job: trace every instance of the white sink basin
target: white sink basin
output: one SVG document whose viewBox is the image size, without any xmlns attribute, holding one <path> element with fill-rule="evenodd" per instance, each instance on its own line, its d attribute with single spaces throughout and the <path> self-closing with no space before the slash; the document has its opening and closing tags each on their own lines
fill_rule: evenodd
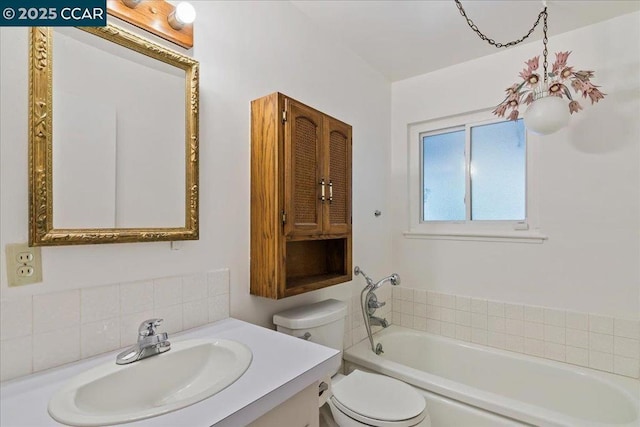
<svg viewBox="0 0 640 427">
<path fill-rule="evenodd" d="M 170 351 L 126 365 L 116 365 L 115 360 L 87 371 L 75 377 L 52 396 L 48 406 L 49 413 L 56 421 L 72 426 L 99 426 L 130 422 L 159 415 L 185 407 L 205 399 L 219 392 L 237 380 L 248 368 L 252 359 L 251 350 L 243 344 L 233 341 L 221 340 L 192 340 L 174 343 Z"/>
</svg>

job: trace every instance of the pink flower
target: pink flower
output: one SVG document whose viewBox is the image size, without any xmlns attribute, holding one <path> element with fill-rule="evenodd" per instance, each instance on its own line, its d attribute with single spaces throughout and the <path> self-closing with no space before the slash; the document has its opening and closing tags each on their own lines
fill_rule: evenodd
<svg viewBox="0 0 640 427">
<path fill-rule="evenodd" d="M 533 58 L 525 62 L 525 63 L 528 67 L 528 70 L 531 71 L 537 70 L 539 65 L 539 56 L 537 56 Z"/>
<path fill-rule="evenodd" d="M 593 104 L 604 98 L 605 94 L 602 93 L 595 87 L 588 91 L 588 95 L 591 100 L 592 104 Z"/>
<path fill-rule="evenodd" d="M 514 121 L 518 119 L 519 113 L 517 109 L 514 109 L 510 114 L 508 119 Z"/>
<path fill-rule="evenodd" d="M 533 92 L 530 92 L 527 97 L 526 97 L 524 101 L 527 105 L 531 104 L 534 100 Z"/>
<path fill-rule="evenodd" d="M 516 93 L 516 89 L 518 88 L 518 84 L 517 83 L 513 85 L 505 90 L 505 91 L 508 95 L 512 95 Z"/>
<path fill-rule="evenodd" d="M 571 101 L 569 104 L 569 110 L 572 115 L 575 111 L 576 114 L 578 111 L 583 109 L 580 104 L 576 101 Z"/>
<path fill-rule="evenodd" d="M 535 86 L 540 80 L 540 78 L 538 74 L 532 74 L 528 77 L 527 82 L 527 84 L 530 86 Z"/>
<path fill-rule="evenodd" d="M 571 83 L 571 84 L 573 88 L 576 92 L 580 92 L 584 90 L 583 89 L 584 84 L 581 80 L 577 79 L 573 79 Z"/>
<path fill-rule="evenodd" d="M 518 74 L 524 81 L 528 80 L 532 73 L 533 72 L 529 69 L 526 68 Z"/>
<path fill-rule="evenodd" d="M 568 52 L 559 52 L 554 55 L 556 55 L 556 59 L 553 65 L 552 72 L 555 73 L 559 72 L 561 70 L 566 66 L 566 62 L 571 52 L 567 51 Z"/>
<path fill-rule="evenodd" d="M 551 85 L 548 90 L 550 95 L 556 95 L 561 96 L 561 92 L 562 86 L 561 84 L 556 82 Z"/>
<path fill-rule="evenodd" d="M 582 71 L 577 71 L 573 73 L 575 77 L 583 81 L 587 81 L 594 76 L 594 72 L 592 71 L 588 71 L 580 70 Z"/>
<path fill-rule="evenodd" d="M 506 113 L 507 105 L 506 103 L 501 103 L 492 113 L 500 117 L 504 117 L 505 113 Z"/>
<path fill-rule="evenodd" d="M 566 79 L 570 77 L 573 73 L 573 67 L 566 67 L 560 72 L 560 76 L 562 79 Z"/>
</svg>

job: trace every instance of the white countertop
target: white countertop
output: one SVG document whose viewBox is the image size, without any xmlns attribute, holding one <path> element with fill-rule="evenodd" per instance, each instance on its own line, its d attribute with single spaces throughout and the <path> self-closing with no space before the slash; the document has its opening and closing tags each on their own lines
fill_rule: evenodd
<svg viewBox="0 0 640 427">
<path fill-rule="evenodd" d="M 173 342 L 197 338 L 220 338 L 238 341 L 248 346 L 253 353 L 252 363 L 244 375 L 231 385 L 214 396 L 182 409 L 163 415 L 127 424 L 133 426 L 225 426 L 236 427 L 246 425 L 338 368 L 340 364 L 340 355 L 338 351 L 235 319 L 226 319 L 216 323 L 169 336 Z M 0 389 L 0 425 L 4 427 L 35 427 L 60 425 L 48 415 L 47 406 L 51 395 L 72 377 L 88 369 L 104 363 L 115 362 L 116 352 L 106 354 L 3 383 Z"/>
</svg>

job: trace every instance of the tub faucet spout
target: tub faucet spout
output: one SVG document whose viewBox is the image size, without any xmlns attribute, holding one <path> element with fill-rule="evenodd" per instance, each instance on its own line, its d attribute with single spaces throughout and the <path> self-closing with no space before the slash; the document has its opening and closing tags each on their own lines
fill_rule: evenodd
<svg viewBox="0 0 640 427">
<path fill-rule="evenodd" d="M 384 318 L 374 317 L 376 316 L 371 316 L 370 315 L 369 320 L 371 326 L 380 326 L 384 328 L 386 328 L 389 326 L 388 321 Z"/>
</svg>

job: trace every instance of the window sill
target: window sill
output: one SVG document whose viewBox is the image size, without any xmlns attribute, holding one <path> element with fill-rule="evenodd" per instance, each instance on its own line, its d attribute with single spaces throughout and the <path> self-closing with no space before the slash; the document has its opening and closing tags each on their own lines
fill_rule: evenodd
<svg viewBox="0 0 640 427">
<path fill-rule="evenodd" d="M 534 243 L 541 244 L 549 237 L 537 231 L 524 230 L 520 231 L 497 231 L 493 232 L 487 231 L 470 231 L 460 232 L 436 231 L 432 232 L 422 231 L 409 231 L 403 232 L 404 238 L 417 239 L 450 240 L 475 241 L 498 242 L 523 243 Z"/>
</svg>

